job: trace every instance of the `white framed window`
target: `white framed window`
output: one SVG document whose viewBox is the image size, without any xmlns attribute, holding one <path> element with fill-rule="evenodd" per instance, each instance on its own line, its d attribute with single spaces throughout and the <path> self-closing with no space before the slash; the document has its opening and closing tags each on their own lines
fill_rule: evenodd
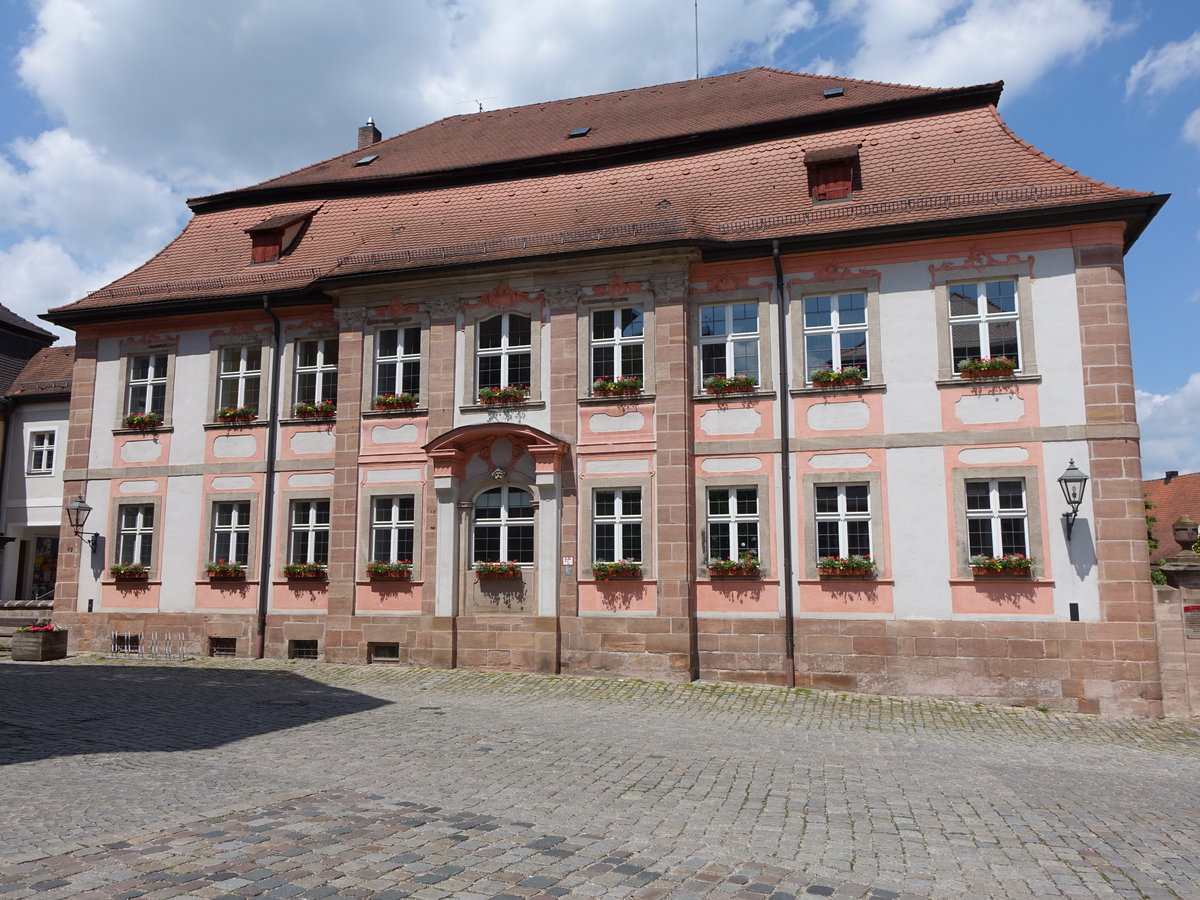
<svg viewBox="0 0 1200 900">
<path fill-rule="evenodd" d="M 738 488 L 708 488 L 707 493 L 707 523 L 709 559 L 736 559 L 744 554 L 759 556 L 759 514 L 758 491 L 756 487 Z"/>
<path fill-rule="evenodd" d="M 594 310 L 591 315 L 592 380 L 637 377 L 644 377 L 644 311 L 641 305 L 611 309 Z"/>
<path fill-rule="evenodd" d="M 512 313 L 507 313 L 479 322 L 476 327 L 477 390 L 515 386 L 529 387 L 531 382 L 532 342 L 532 323 L 530 318 Z"/>
<path fill-rule="evenodd" d="M 54 472 L 56 445 L 56 430 L 30 432 L 29 439 L 28 464 L 27 470 L 29 474 L 50 474 Z"/>
<path fill-rule="evenodd" d="M 477 496 L 474 503 L 473 530 L 473 561 L 512 561 L 530 564 L 534 561 L 534 508 L 531 494 L 526 490 L 516 487 L 505 486 L 490 489 Z"/>
<path fill-rule="evenodd" d="M 818 557 L 847 557 L 851 555 L 872 556 L 871 531 L 870 487 L 866 484 L 815 484 L 813 497 L 816 535 L 816 553 Z"/>
<path fill-rule="evenodd" d="M 951 284 L 947 285 L 952 369 L 958 375 L 958 365 L 962 360 L 1007 357 L 1017 362 L 1018 370 L 1022 365 L 1021 357 L 1018 286 L 1015 277 L 998 280 Z"/>
<path fill-rule="evenodd" d="M 406 393 L 418 396 L 420 388 L 421 352 L 421 328 L 416 326 L 401 328 L 383 329 L 378 332 L 376 338 L 375 369 L 375 392 L 380 395 Z"/>
<path fill-rule="evenodd" d="M 965 502 L 969 555 L 1003 556 L 1011 554 L 1028 555 L 1028 515 L 1024 479 L 997 479 L 965 482 Z"/>
<path fill-rule="evenodd" d="M 259 343 L 222 347 L 219 352 L 218 387 L 217 407 L 222 408 L 248 407 L 257 410 L 259 406 L 262 369 L 262 347 Z"/>
<path fill-rule="evenodd" d="M 640 488 L 623 488 L 619 489 L 598 489 L 593 492 L 593 523 L 594 533 L 593 554 L 596 561 L 642 560 L 642 496 Z"/>
<path fill-rule="evenodd" d="M 116 563 L 151 565 L 153 552 L 155 517 L 155 506 L 151 504 L 121 505 L 118 510 L 118 534 Z"/>
<path fill-rule="evenodd" d="M 289 544 L 290 554 L 287 563 L 327 563 L 329 556 L 330 524 L 330 500 L 293 500 L 291 506 Z"/>
<path fill-rule="evenodd" d="M 743 374 L 759 379 L 759 305 L 757 301 L 701 307 L 699 311 L 701 366 L 701 380 L 714 376 L 730 377 Z"/>
<path fill-rule="evenodd" d="M 295 402 L 315 404 L 325 402 L 337 402 L 338 338 L 297 340 L 295 350 L 296 372 Z"/>
<path fill-rule="evenodd" d="M 385 562 L 412 561 L 414 557 L 415 525 L 415 497 L 411 495 L 377 496 L 372 501 L 371 543 L 372 549 L 371 561 Z"/>
<path fill-rule="evenodd" d="M 247 501 L 223 501 L 214 503 L 212 515 L 211 561 L 222 560 L 244 566 L 248 565 L 249 561 L 251 518 L 251 502 Z"/>
<path fill-rule="evenodd" d="M 127 365 L 126 413 L 154 413 L 161 416 L 165 415 L 168 378 L 168 354 L 164 353 L 130 355 Z"/>
<path fill-rule="evenodd" d="M 868 358 L 868 308 L 866 291 L 812 296 L 803 298 L 804 345 L 805 349 L 805 381 L 811 383 L 811 373 L 815 370 L 826 368 L 836 371 L 847 367 L 857 367 L 863 370 L 865 377 L 869 377 Z"/>
</svg>

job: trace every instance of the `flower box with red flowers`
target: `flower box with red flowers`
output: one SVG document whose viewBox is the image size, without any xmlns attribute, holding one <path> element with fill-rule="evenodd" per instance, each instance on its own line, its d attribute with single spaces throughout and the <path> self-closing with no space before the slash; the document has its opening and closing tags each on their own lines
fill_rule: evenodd
<svg viewBox="0 0 1200 900">
<path fill-rule="evenodd" d="M 331 418 L 336 416 L 336 403 L 326 400 L 318 403 L 301 402 L 294 405 L 294 416 L 298 418 Z"/>
<path fill-rule="evenodd" d="M 367 575 L 372 580 L 410 581 L 412 576 L 412 564 L 410 560 L 401 560 L 392 562 L 384 561 L 372 561 L 367 564 Z"/>
<path fill-rule="evenodd" d="M 638 395 L 644 392 L 644 379 L 639 376 L 629 376 L 614 378 L 604 376 L 594 381 L 592 385 L 592 392 L 594 396 L 623 396 Z"/>
<path fill-rule="evenodd" d="M 492 387 L 482 388 L 479 392 L 478 396 L 480 404 L 508 404 L 524 402 L 528 398 L 530 391 L 528 386 L 515 384 L 504 387 Z"/>
<path fill-rule="evenodd" d="M 597 580 L 604 581 L 615 579 L 641 579 L 643 573 L 641 561 L 631 559 L 623 559 L 615 561 L 595 561 L 592 566 L 593 575 Z"/>
<path fill-rule="evenodd" d="M 742 393 L 754 391 L 758 385 L 757 377 L 744 373 L 729 376 L 715 375 L 705 378 L 703 383 L 706 393 L 711 394 Z"/>
<path fill-rule="evenodd" d="M 416 396 L 411 393 L 404 392 L 400 393 L 388 393 L 374 396 L 373 405 L 375 410 L 386 411 L 408 410 L 416 408 L 418 401 Z"/>
<path fill-rule="evenodd" d="M 757 578 L 761 576 L 761 565 L 757 556 L 749 553 L 741 553 L 738 558 L 714 558 L 709 560 L 708 569 L 710 577 L 728 577 Z"/>
<path fill-rule="evenodd" d="M 849 386 L 857 386 L 862 384 L 866 375 L 865 371 L 859 367 L 845 367 L 840 369 L 824 368 L 816 370 L 810 373 L 810 378 L 813 385 L 822 388 L 831 388 Z"/>
<path fill-rule="evenodd" d="M 974 577 L 999 577 L 1020 578 L 1029 577 L 1032 573 L 1033 564 L 1036 560 L 1021 554 L 1010 554 L 999 557 L 984 555 L 974 555 L 970 557 L 969 561 Z"/>
<path fill-rule="evenodd" d="M 966 359 L 960 361 L 957 366 L 959 373 L 965 378 L 999 377 L 1013 375 L 1018 365 L 1017 361 L 1007 357 L 992 358 Z"/>
<path fill-rule="evenodd" d="M 148 579 L 149 569 L 146 565 L 139 563 L 115 563 L 109 568 L 109 573 L 115 580 L 124 581 L 144 580 Z"/>
<path fill-rule="evenodd" d="M 163 422 L 163 417 L 161 414 L 152 412 L 136 412 L 126 414 L 123 419 L 123 423 L 124 427 L 141 431 L 151 431 L 160 427 Z"/>
<path fill-rule="evenodd" d="M 327 566 L 322 563 L 296 562 L 283 566 L 283 575 L 290 580 L 327 580 Z"/>
<path fill-rule="evenodd" d="M 244 406 L 229 406 L 218 409 L 216 417 L 219 422 L 232 424 L 249 422 L 254 421 L 257 417 L 257 409 L 252 407 Z"/>
<path fill-rule="evenodd" d="M 207 564 L 204 572 L 211 580 L 244 580 L 246 576 L 246 570 L 244 566 L 221 559 Z"/>
<path fill-rule="evenodd" d="M 45 661 L 65 658 L 67 654 L 68 630 L 52 624 L 25 626 L 15 629 L 12 639 L 11 655 L 12 661 Z"/>
<path fill-rule="evenodd" d="M 473 568 L 477 579 L 515 579 L 521 576 L 520 563 L 513 561 L 476 561 Z"/>
<path fill-rule="evenodd" d="M 820 557 L 817 564 L 819 576 L 823 578 L 873 578 L 875 574 L 875 565 L 869 556 L 853 554 L 847 557 L 833 556 Z"/>
</svg>

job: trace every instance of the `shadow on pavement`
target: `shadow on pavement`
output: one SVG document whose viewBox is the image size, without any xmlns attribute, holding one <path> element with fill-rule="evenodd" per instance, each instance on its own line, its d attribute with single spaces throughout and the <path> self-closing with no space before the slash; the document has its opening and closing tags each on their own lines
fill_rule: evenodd
<svg viewBox="0 0 1200 900">
<path fill-rule="evenodd" d="M 381 707 L 389 703 L 354 691 L 314 682 L 296 673 L 182 668 L 163 665 L 124 667 L 74 665 L 55 666 L 13 664 L 0 666 L 0 765 L 82 754 L 195 750 L 215 747 L 244 738 Z"/>
</svg>

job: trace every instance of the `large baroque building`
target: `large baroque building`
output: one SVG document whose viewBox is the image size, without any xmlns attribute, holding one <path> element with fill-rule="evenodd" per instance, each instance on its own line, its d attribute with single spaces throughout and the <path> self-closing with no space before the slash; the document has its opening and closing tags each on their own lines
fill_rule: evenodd
<svg viewBox="0 0 1200 900">
<path fill-rule="evenodd" d="M 1160 707 L 1122 257 L 1166 198 L 1098 183 L 1049 158 L 1010 132 L 996 111 L 1001 84 L 938 90 L 757 69 L 717 77 L 449 118 L 384 141 L 369 121 L 352 152 L 251 187 L 196 199 L 185 231 L 140 269 L 47 317 L 77 332 L 64 496 L 86 498 L 96 551 L 64 529 L 56 610 L 77 649 L 107 649 L 111 633 L 181 633 L 190 651 L 676 679 L 707 678 L 1033 703 L 1089 711 L 1156 714 Z M 1057 477 L 1073 462 L 1092 479 L 1068 540 Z M 976 573 L 971 557 L 1032 557 L 1032 568 Z M 822 572 L 822 558 L 869 557 L 874 569 Z M 208 573 L 219 560 L 245 569 L 233 580 Z M 1005 357 L 1003 372 L 974 361 Z"/>
</svg>

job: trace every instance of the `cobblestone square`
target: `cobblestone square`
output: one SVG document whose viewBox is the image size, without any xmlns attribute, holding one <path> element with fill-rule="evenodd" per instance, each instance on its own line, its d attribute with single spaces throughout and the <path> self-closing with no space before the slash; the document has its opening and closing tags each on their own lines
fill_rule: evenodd
<svg viewBox="0 0 1200 900">
<path fill-rule="evenodd" d="M 0 900 L 100 898 L 556 898 L 851 898 L 1200 897 L 1200 723 L 1118 720 L 951 703 L 707 684 L 685 685 L 262 661 L 125 662 L 78 656 L 60 663 L 0 663 L 0 750 L 4 811 L 0 828 Z"/>
</svg>

